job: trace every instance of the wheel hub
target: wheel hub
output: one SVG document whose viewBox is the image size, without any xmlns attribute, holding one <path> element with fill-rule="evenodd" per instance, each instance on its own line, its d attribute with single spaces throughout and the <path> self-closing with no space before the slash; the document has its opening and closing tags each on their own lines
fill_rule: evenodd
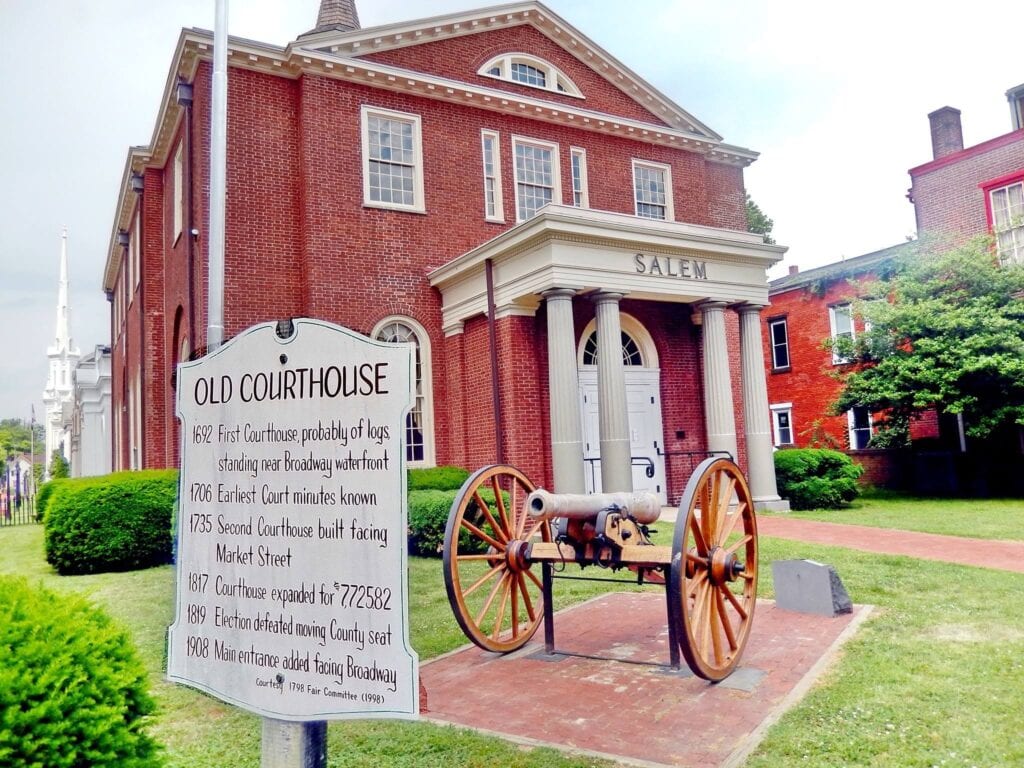
<svg viewBox="0 0 1024 768">
<path fill-rule="evenodd" d="M 513 540 L 508 542 L 505 552 L 505 556 L 506 564 L 513 573 L 518 573 L 529 569 L 530 563 L 527 557 L 527 548 L 528 542 L 520 540 Z"/>
<path fill-rule="evenodd" d="M 720 547 L 713 547 L 709 553 L 708 559 L 709 565 L 709 579 L 714 585 L 719 585 L 734 581 L 745 571 L 745 564 L 739 560 L 735 553 L 728 552 Z"/>
</svg>

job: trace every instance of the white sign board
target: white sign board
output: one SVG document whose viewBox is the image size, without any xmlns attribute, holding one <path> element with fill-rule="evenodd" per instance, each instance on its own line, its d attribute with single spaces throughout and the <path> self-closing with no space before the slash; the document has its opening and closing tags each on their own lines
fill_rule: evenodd
<svg viewBox="0 0 1024 768">
<path fill-rule="evenodd" d="M 418 660 L 408 641 L 406 481 L 404 447 L 405 416 L 413 400 L 413 346 L 373 341 L 349 330 L 320 321 L 296 319 L 292 336 L 280 339 L 273 323 L 253 326 L 204 359 L 178 366 L 177 403 L 182 439 L 178 518 L 176 619 L 169 631 L 168 677 L 266 717 L 297 721 L 360 717 L 414 717 L 418 712 Z"/>
</svg>

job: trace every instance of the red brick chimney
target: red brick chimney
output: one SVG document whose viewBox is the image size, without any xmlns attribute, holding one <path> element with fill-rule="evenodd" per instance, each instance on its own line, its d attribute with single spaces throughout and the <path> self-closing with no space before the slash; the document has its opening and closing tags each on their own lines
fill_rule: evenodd
<svg viewBox="0 0 1024 768">
<path fill-rule="evenodd" d="M 946 106 L 933 112 L 928 115 L 930 126 L 934 160 L 960 151 L 964 148 L 961 122 L 959 109 Z"/>
<path fill-rule="evenodd" d="M 799 273 L 799 265 L 789 265 L 788 272 L 789 276 L 795 275 Z"/>
</svg>

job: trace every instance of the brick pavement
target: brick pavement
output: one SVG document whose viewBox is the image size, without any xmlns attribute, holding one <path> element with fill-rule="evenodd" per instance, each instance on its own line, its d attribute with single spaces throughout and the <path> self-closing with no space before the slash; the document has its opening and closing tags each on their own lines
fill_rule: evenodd
<svg viewBox="0 0 1024 768">
<path fill-rule="evenodd" d="M 661 589 L 643 593 L 610 593 L 555 615 L 556 650 L 605 657 L 605 661 L 566 655 L 551 660 L 543 654 L 542 630 L 524 649 L 504 657 L 469 647 L 421 665 L 421 677 L 427 694 L 428 718 L 490 732 L 529 744 L 541 744 L 590 753 L 639 766 L 730 766 L 739 764 L 779 715 L 798 701 L 871 609 L 857 606 L 854 613 L 831 619 L 778 609 L 772 601 L 760 601 L 741 667 L 728 679 L 716 685 L 667 668 L 668 654 L 665 596 Z M 663 666 L 646 666 L 629 662 L 652 662 Z"/>
<path fill-rule="evenodd" d="M 1024 541 L 1008 541 L 973 539 L 951 536 L 886 529 L 864 526 L 804 520 L 786 517 L 762 515 L 758 517 L 758 531 L 759 535 L 855 549 L 864 551 L 905 556 L 1024 573 Z"/>
</svg>

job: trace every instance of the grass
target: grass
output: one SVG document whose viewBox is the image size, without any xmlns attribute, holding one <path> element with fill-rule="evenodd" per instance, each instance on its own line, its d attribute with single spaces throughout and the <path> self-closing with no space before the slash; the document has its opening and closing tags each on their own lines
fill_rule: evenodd
<svg viewBox="0 0 1024 768">
<path fill-rule="evenodd" d="M 787 513 L 787 517 L 966 537 L 1005 540 L 1024 540 L 1024 499 L 961 499 L 955 500 L 898 496 L 882 492 L 872 492 L 853 502 L 848 508 L 839 510 L 819 510 Z"/>
<path fill-rule="evenodd" d="M 752 768 L 772 766 L 1024 766 L 1024 743 L 1020 739 L 1020 714 L 1024 709 L 1024 613 L 1019 608 L 1023 575 L 762 538 L 762 595 L 772 595 L 769 563 L 774 559 L 809 558 L 835 565 L 854 601 L 879 606 L 822 682 L 774 727 L 747 765 Z M 151 674 L 159 708 L 151 733 L 166 746 L 169 767 L 257 768 L 259 762 L 260 719 L 184 687 L 168 684 L 163 678 L 165 632 L 172 613 L 173 571 L 168 567 L 130 573 L 58 578 L 42 560 L 41 530 L 34 526 L 0 530 L 0 570 L 21 573 L 54 589 L 84 592 L 128 627 Z M 359 766 L 513 766 L 517 768 L 569 768 L 609 764 L 544 749 L 525 750 L 494 738 L 425 723 L 365 721 L 329 725 L 329 758 L 332 768 Z M 448 607 L 438 561 L 411 558 L 411 642 L 424 659 L 465 643 Z M 603 586 L 578 582 L 557 582 L 556 608 L 593 594 Z M 945 502 L 942 514 L 959 515 L 957 503 Z"/>
</svg>

